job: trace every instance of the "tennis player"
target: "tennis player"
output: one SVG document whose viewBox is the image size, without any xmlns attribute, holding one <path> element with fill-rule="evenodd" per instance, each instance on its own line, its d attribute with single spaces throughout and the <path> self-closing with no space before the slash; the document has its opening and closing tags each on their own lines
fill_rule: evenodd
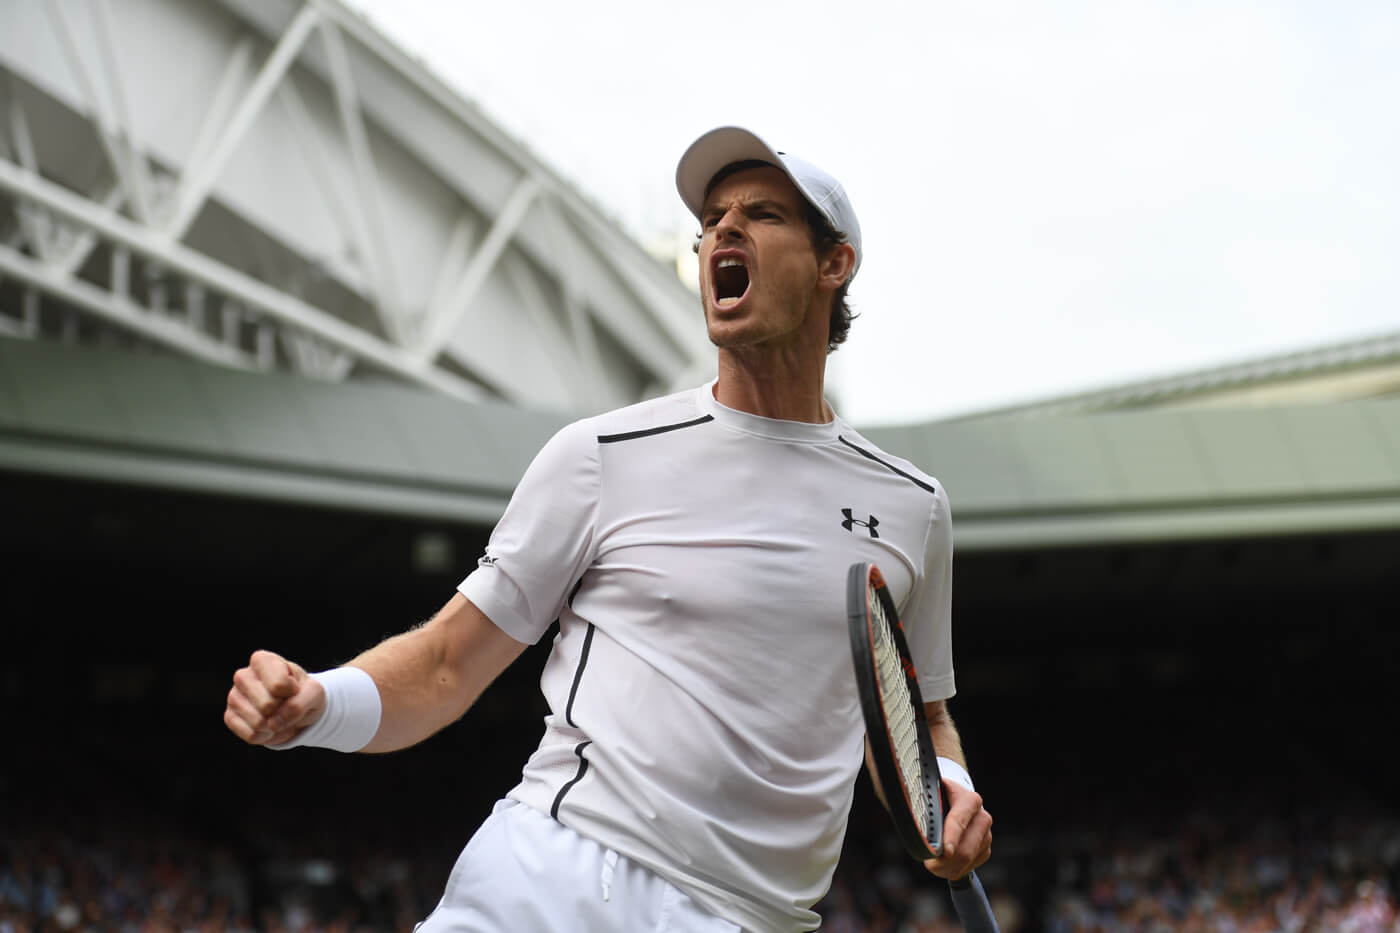
<svg viewBox="0 0 1400 933">
<path fill-rule="evenodd" d="M 500 672 L 559 622 L 540 683 L 551 713 L 520 778 L 466 845 L 422 931 L 800 931 L 819 926 L 812 907 L 828 889 L 841 849 L 865 741 L 844 616 L 846 569 L 859 559 L 881 566 L 907 627 L 950 797 L 943 856 L 925 863 L 939 877 L 959 878 L 989 858 L 991 818 L 972 786 L 946 700 L 955 693 L 951 648 L 951 516 L 943 487 L 908 461 L 883 452 L 843 421 L 824 399 L 825 359 L 846 338 L 852 316 L 845 295 L 862 259 L 860 227 L 844 189 L 831 175 L 737 127 L 705 133 L 686 150 L 676 170 L 680 196 L 699 221 L 699 280 L 708 335 L 718 351 L 717 377 L 706 385 L 572 423 L 549 441 L 523 476 L 478 565 L 431 621 L 372 647 L 343 667 L 314 674 L 272 652 L 259 651 L 235 675 L 224 719 L 236 736 L 255 745 L 385 753 L 421 742 L 461 716 Z"/>
</svg>

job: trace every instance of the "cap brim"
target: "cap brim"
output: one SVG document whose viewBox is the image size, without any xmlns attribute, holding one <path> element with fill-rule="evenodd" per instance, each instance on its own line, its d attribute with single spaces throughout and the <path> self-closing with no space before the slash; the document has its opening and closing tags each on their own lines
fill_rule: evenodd
<svg viewBox="0 0 1400 933">
<path fill-rule="evenodd" d="M 679 160 L 676 172 L 677 188 L 683 202 L 696 218 L 700 217 L 709 183 L 721 169 L 736 162 L 755 160 L 768 162 L 791 176 L 779 154 L 753 133 L 740 127 L 726 126 L 707 132 L 692 143 Z"/>
</svg>

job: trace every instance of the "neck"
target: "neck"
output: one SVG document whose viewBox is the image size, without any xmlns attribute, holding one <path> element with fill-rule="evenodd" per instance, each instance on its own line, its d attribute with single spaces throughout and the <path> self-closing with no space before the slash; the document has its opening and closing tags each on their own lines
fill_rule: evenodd
<svg viewBox="0 0 1400 933">
<path fill-rule="evenodd" d="M 819 424 L 831 421 L 834 415 L 824 401 L 824 362 L 815 366 L 787 358 L 777 359 L 752 347 L 721 348 L 718 363 L 718 379 L 714 392 L 716 400 L 726 407 L 767 418 Z"/>
</svg>

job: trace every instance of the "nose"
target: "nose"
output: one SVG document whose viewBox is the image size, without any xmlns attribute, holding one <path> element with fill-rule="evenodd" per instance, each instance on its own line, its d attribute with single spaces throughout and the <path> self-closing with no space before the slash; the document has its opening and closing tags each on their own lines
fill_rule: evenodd
<svg viewBox="0 0 1400 933">
<path fill-rule="evenodd" d="M 716 240 L 735 239 L 742 240 L 744 235 L 741 223 L 743 216 L 741 211 L 736 208 L 732 208 L 723 214 L 716 225 Z"/>
</svg>

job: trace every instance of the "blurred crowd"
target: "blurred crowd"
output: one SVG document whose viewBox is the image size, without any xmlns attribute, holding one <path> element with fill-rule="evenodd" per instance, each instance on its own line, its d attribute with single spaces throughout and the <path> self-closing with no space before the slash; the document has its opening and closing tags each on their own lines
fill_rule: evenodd
<svg viewBox="0 0 1400 933">
<path fill-rule="evenodd" d="M 1012 840 L 995 846 L 993 861 L 980 871 L 1003 933 L 1400 933 L 1400 820 L 1371 808 L 1299 812 L 1276 800 L 1257 798 L 1229 807 L 1205 810 L 1174 819 L 1169 812 L 1150 813 L 1139 821 L 1142 806 L 1104 805 L 1095 820 L 1045 829 L 1035 840 Z M 957 933 L 961 928 L 942 884 L 929 884 L 916 865 L 890 844 L 887 836 L 850 847 L 822 909 L 827 933 Z"/>
<path fill-rule="evenodd" d="M 1285 817 L 1285 807 L 1263 812 L 1256 805 L 1235 816 L 1197 812 L 1166 831 L 1148 834 L 1130 826 L 1119 829 L 1081 829 L 1050 841 L 1053 850 L 1062 852 L 1044 929 L 1052 933 L 1167 933 L 1400 933 L 1395 887 L 1400 880 L 1400 820 L 1359 810 L 1309 811 Z"/>
<path fill-rule="evenodd" d="M 0 933 L 118 931 L 125 933 L 245 932 L 290 933 L 324 930 L 410 930 L 427 913 L 440 891 L 427 892 L 423 873 L 408 857 L 355 855 L 336 859 L 271 859 L 255 864 L 235 848 L 166 834 L 108 836 L 100 844 L 46 833 L 5 838 L 0 864 Z"/>
<path fill-rule="evenodd" d="M 4 933 L 114 931 L 125 933 L 253 933 L 308 933 L 322 931 L 410 931 L 437 900 L 447 869 L 404 853 L 365 853 L 351 847 L 333 855 L 254 853 L 225 844 L 165 832 L 141 833 L 125 831 L 84 838 L 43 832 L 3 837 L 0 859 L 0 930 Z"/>
<path fill-rule="evenodd" d="M 18 811 L 11 825 L 0 824 L 0 933 L 312 933 L 316 931 L 410 931 L 437 903 L 454 855 L 446 838 L 427 839 L 403 826 L 391 831 L 336 809 L 344 819 L 334 828 L 307 820 L 312 814 L 269 811 L 266 819 L 248 819 L 246 815 L 173 818 L 154 803 L 136 811 L 124 801 L 101 809 Z"/>
<path fill-rule="evenodd" d="M 1396 896 L 1400 873 L 1400 820 L 1364 814 L 1262 818 L 1216 813 L 1193 815 L 1166 831 L 1112 821 L 1050 830 L 1032 843 L 1008 839 L 981 873 L 1005 933 L 1168 933 L 1400 933 Z M 17 827 L 0 825 L 0 933 L 221 933 L 301 933 L 411 930 L 436 904 L 460 840 L 417 840 L 298 834 L 296 844 L 269 831 L 208 836 L 174 826 L 83 824 L 28 818 Z M 877 820 L 855 822 L 832 889 L 819 907 L 827 933 L 950 933 L 960 930 L 944 887 L 903 854 Z"/>
</svg>

